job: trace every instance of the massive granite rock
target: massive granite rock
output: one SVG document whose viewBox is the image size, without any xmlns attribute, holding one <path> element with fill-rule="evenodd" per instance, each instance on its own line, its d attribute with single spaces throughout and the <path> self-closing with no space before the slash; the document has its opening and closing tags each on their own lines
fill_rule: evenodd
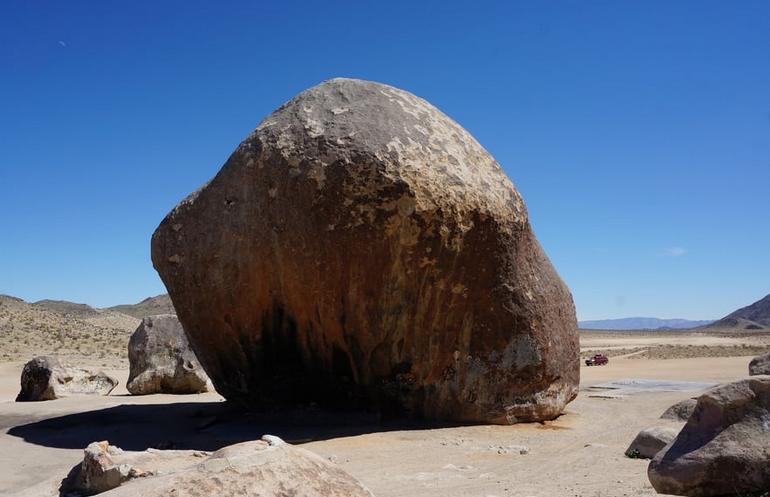
<svg viewBox="0 0 770 497">
<path fill-rule="evenodd" d="M 54 400 L 60 398 L 75 395 L 107 395 L 119 384 L 116 379 L 100 371 L 65 366 L 54 356 L 38 356 L 26 363 L 22 371 L 20 382 L 22 387 L 16 398 L 16 402 Z"/>
<path fill-rule="evenodd" d="M 350 79 L 335 79 L 306 90 L 271 114 L 242 142 L 213 179 L 174 208 L 152 236 L 152 260 L 166 286 L 196 354 L 222 395 L 250 405 L 312 399 L 328 403 L 362 403 L 436 419 L 502 424 L 555 418 L 577 394 L 579 371 L 577 323 L 572 298 L 532 233 L 523 199 L 497 163 L 468 132 L 424 100 L 391 86 Z"/>
<path fill-rule="evenodd" d="M 770 428 L 770 376 L 752 376 L 740 381 L 716 387 L 699 397 L 695 410 L 675 440 L 653 458 L 648 469 L 648 476 L 657 493 L 702 497 L 736 495 L 758 495 L 770 489 Z"/>
<path fill-rule="evenodd" d="M 128 353 L 130 368 L 127 388 L 130 393 L 137 395 L 158 393 L 177 394 L 193 394 L 207 391 L 208 377 L 190 347 L 182 326 L 176 316 L 169 314 L 145 317 L 129 340 Z"/>
</svg>

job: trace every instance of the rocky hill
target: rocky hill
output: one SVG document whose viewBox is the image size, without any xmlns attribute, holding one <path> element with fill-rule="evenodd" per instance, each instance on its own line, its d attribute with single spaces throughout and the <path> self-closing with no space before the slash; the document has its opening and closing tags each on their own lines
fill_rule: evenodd
<svg viewBox="0 0 770 497">
<path fill-rule="evenodd" d="M 79 317 L 88 317 L 97 315 L 101 312 L 85 304 L 76 303 L 58 300 L 50 300 L 46 299 L 35 302 L 32 305 L 36 307 L 49 310 L 60 314 Z"/>
<path fill-rule="evenodd" d="M 106 310 L 116 311 L 140 319 L 147 316 L 162 314 L 176 314 L 175 310 L 168 294 L 162 294 L 157 296 L 147 298 L 136 304 L 127 304 L 110 307 Z"/>
<path fill-rule="evenodd" d="M 36 355 L 53 354 L 65 357 L 77 357 L 79 362 L 112 365 L 125 363 L 128 339 L 139 323 L 139 319 L 119 312 L 92 308 L 84 304 L 77 304 L 61 301 L 44 301 L 29 303 L 17 298 L 8 296 L 0 296 L 0 361 L 27 360 Z"/>
<path fill-rule="evenodd" d="M 711 328 L 737 328 L 749 330 L 757 330 L 770 328 L 770 294 L 750 305 L 739 309 L 708 326 Z"/>
</svg>

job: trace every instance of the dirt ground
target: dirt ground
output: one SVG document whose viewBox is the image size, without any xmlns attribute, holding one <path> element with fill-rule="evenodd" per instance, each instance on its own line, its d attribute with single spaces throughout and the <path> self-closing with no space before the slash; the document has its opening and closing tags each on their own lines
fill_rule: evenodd
<svg viewBox="0 0 770 497">
<path fill-rule="evenodd" d="M 22 362 L 0 362 L 0 495 L 52 495 L 61 479 L 82 457 L 82 449 L 91 441 L 106 439 L 126 449 L 141 450 L 150 446 L 210 450 L 239 441 L 257 438 L 265 433 L 275 434 L 337 462 L 371 489 L 378 497 L 530 497 L 607 497 L 656 495 L 646 478 L 647 461 L 625 458 L 624 451 L 639 430 L 656 425 L 680 425 L 657 418 L 672 404 L 698 392 L 648 392 L 615 399 L 591 398 L 589 386 L 613 380 L 632 379 L 695 381 L 718 384 L 744 377 L 752 355 L 692 357 L 681 351 L 681 358 L 655 359 L 614 356 L 606 367 L 582 367 L 581 393 L 560 418 L 552 422 L 506 426 L 466 426 L 444 427 L 415 424 L 380 424 L 372 417 L 310 412 L 295 413 L 290 421 L 233 415 L 217 393 L 185 396 L 156 395 L 131 398 L 121 386 L 108 397 L 79 397 L 39 403 L 14 403 Z M 768 349 L 765 337 L 672 333 L 625 333 L 583 334 L 581 345 L 584 353 L 600 350 L 635 349 L 668 346 L 681 350 L 690 347 L 728 347 L 734 354 L 744 350 L 742 345 Z M 113 370 L 124 386 L 127 374 L 126 370 Z"/>
</svg>

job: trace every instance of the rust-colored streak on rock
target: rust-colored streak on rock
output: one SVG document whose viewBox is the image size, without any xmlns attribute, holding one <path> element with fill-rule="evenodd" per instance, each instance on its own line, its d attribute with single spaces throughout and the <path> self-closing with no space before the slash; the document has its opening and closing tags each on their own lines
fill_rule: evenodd
<svg viewBox="0 0 770 497">
<path fill-rule="evenodd" d="M 155 231 L 152 244 L 153 263 L 166 285 L 195 352 L 223 396 L 249 404 L 314 398 L 326 402 L 357 402 L 436 419 L 500 423 L 552 419 L 576 396 L 579 377 L 577 324 L 571 296 L 533 236 L 523 200 L 497 163 L 464 129 L 422 99 L 384 84 L 337 78 L 303 92 L 270 115 L 240 145 L 213 180 L 176 206 Z"/>
</svg>

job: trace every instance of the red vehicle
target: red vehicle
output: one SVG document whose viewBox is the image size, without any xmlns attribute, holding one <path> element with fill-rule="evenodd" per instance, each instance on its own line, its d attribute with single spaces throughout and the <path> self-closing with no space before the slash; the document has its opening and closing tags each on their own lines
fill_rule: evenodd
<svg viewBox="0 0 770 497">
<path fill-rule="evenodd" d="M 586 366 L 596 366 L 607 365 L 609 361 L 608 357 L 602 354 L 597 354 L 590 358 L 585 360 Z"/>
</svg>

